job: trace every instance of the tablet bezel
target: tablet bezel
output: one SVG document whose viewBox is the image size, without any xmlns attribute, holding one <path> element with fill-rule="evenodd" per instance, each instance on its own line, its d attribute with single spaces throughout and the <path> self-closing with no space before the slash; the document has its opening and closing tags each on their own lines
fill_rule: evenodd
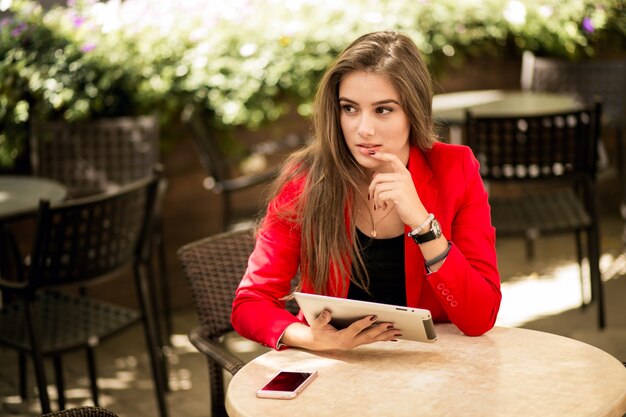
<svg viewBox="0 0 626 417">
<path fill-rule="evenodd" d="M 435 342 L 437 338 L 430 310 L 356 300 L 325 296 L 314 294 L 298 292 L 293 292 L 294 296 L 306 320 L 310 323 L 325 309 L 330 310 L 332 317 L 331 324 L 337 328 L 343 328 L 356 320 L 372 315 L 378 315 L 376 323 L 386 322 L 393 323 L 401 332 L 399 339 L 403 339 L 429 343 Z"/>
</svg>

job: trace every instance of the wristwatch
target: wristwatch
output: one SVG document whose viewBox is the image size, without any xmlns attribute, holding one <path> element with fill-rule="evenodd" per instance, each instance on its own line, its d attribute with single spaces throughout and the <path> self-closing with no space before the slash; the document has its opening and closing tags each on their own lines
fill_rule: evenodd
<svg viewBox="0 0 626 417">
<path fill-rule="evenodd" d="M 430 230 L 423 234 L 417 234 L 415 235 L 411 234 L 411 236 L 417 244 L 422 244 L 438 238 L 442 235 L 442 231 L 439 222 L 434 218 L 433 218 L 430 225 Z"/>
</svg>

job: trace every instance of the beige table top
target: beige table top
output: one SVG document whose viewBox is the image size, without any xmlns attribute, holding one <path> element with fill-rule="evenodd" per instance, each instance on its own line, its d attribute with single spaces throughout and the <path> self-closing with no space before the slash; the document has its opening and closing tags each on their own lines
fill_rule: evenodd
<svg viewBox="0 0 626 417">
<path fill-rule="evenodd" d="M 442 94 L 438 94 L 433 97 L 433 113 L 436 119 L 452 124 L 460 124 L 464 122 L 466 109 L 470 109 L 474 114 L 482 116 L 498 116 L 521 115 L 530 116 L 540 114 L 565 112 L 579 109 L 582 105 L 572 97 L 564 94 L 525 91 L 503 90 L 476 90 Z"/>
<path fill-rule="evenodd" d="M 28 215 L 32 215 L 37 212 L 40 200 L 44 199 L 54 203 L 62 200 L 67 196 L 67 191 L 66 187 L 57 181 L 51 179 L 31 176 L 0 176 L 0 221 L 7 221 L 14 220 Z"/>
<path fill-rule="evenodd" d="M 438 341 L 432 344 L 405 341 L 377 343 L 342 352 L 314 353 L 296 349 L 268 352 L 244 366 L 232 379 L 227 392 L 226 407 L 231 417 L 275 417 L 398 416 L 544 416 L 622 416 L 626 411 L 626 368 L 614 357 L 590 345 L 556 335 L 524 329 L 497 327 L 481 337 L 466 337 L 452 324 L 437 325 Z M 318 370 L 319 376 L 299 396 L 292 400 L 258 399 L 254 394 L 279 370 Z"/>
</svg>

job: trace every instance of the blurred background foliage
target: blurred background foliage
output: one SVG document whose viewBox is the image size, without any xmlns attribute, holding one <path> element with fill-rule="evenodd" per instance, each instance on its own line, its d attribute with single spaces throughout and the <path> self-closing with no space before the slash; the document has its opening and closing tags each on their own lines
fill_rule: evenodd
<svg viewBox="0 0 626 417">
<path fill-rule="evenodd" d="M 213 128 L 226 130 L 239 126 L 254 129 L 283 115 L 293 107 L 304 117 L 310 114 L 312 97 L 319 77 L 336 54 L 360 34 L 380 29 L 395 29 L 410 35 L 428 58 L 435 77 L 450 67 L 460 68 L 468 57 L 496 56 L 528 49 L 540 54 L 576 59 L 615 52 L 623 53 L 626 42 L 626 20 L 623 0 L 345 0 L 230 0 L 226 3 L 201 0 L 135 0 L 99 2 L 92 0 L 68 0 L 65 6 L 44 10 L 38 2 L 29 0 L 0 0 L 0 104 L 0 167 L 10 167 L 23 149 L 27 136 L 29 119 L 38 118 L 74 121 L 92 118 L 144 114 L 158 110 L 164 125 L 178 119 L 188 104 L 193 103 L 207 109 Z"/>
</svg>

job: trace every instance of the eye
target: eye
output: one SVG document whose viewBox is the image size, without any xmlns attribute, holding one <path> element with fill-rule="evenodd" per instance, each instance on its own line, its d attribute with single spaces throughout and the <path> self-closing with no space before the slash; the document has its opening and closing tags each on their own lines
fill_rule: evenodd
<svg viewBox="0 0 626 417">
<path fill-rule="evenodd" d="M 346 104 L 341 106 L 342 111 L 348 114 L 352 114 L 356 112 L 356 110 L 353 106 L 349 105 Z"/>
<path fill-rule="evenodd" d="M 386 115 L 392 112 L 393 110 L 392 108 L 386 107 L 377 107 L 375 112 L 381 115 Z"/>
</svg>

